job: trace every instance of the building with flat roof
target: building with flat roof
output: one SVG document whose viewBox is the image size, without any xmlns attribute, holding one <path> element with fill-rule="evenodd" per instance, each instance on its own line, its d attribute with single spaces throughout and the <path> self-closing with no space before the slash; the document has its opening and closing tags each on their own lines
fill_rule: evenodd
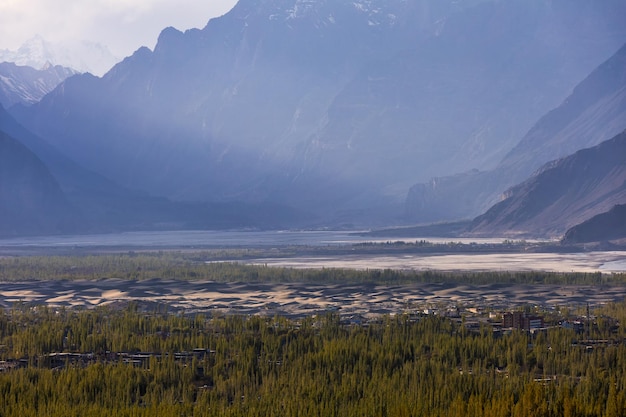
<svg viewBox="0 0 626 417">
<path fill-rule="evenodd" d="M 503 313 L 503 328 L 509 328 L 529 331 L 539 329 L 544 327 L 545 325 L 543 316 L 530 315 L 525 312 L 521 311 L 517 311 L 512 313 Z"/>
</svg>

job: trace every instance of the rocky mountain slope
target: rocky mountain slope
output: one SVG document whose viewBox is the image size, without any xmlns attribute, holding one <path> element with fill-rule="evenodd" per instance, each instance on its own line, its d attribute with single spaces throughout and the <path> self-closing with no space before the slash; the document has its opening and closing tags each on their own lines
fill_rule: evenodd
<svg viewBox="0 0 626 417">
<path fill-rule="evenodd" d="M 581 150 L 568 157 L 548 163 L 528 180 L 510 189 L 505 199 L 474 220 L 468 230 L 469 234 L 476 235 L 552 236 L 562 235 L 570 228 L 600 214 L 608 211 L 616 205 L 626 203 L 626 130 L 615 137 L 594 147 Z"/>
<path fill-rule="evenodd" d="M 28 66 L 20 66 L 7 62 L 0 62 L 0 103 L 3 107 L 8 108 L 16 104 L 31 105 L 41 100 L 41 98 L 58 86 L 63 81 L 70 76 L 76 74 L 76 71 L 65 67 L 48 65 L 39 70 L 33 68 Z"/>
<path fill-rule="evenodd" d="M 626 28 L 617 16 L 626 16 L 626 4 L 616 0 L 597 2 L 571 0 L 531 3 L 524 0 L 463 2 L 434 0 L 312 1 L 267 1 L 241 0 L 229 14 L 210 21 L 204 29 L 182 33 L 170 27 L 162 32 L 154 52 L 143 47 L 100 79 L 87 75 L 71 78 L 33 107 L 13 110 L 20 121 L 80 163 L 124 185 L 181 200 L 264 202 L 273 201 L 312 211 L 332 222 L 387 217 L 401 206 L 407 190 L 413 182 L 473 167 L 488 168 L 495 165 L 540 116 L 563 100 L 574 85 L 618 48 L 626 37 Z"/>
<path fill-rule="evenodd" d="M 562 240 L 563 244 L 570 244 L 608 241 L 622 239 L 626 240 L 626 204 L 616 205 L 607 212 L 599 214 L 589 219 L 584 222 L 569 229 L 565 234 Z"/>
<path fill-rule="evenodd" d="M 406 209 L 408 218 L 424 221 L 434 221 L 472 217 L 483 212 L 500 199 L 505 190 L 528 177 L 544 163 L 569 155 L 580 149 L 593 146 L 614 136 L 626 128 L 626 45 L 624 45 L 614 55 L 595 70 L 573 89 L 572 93 L 557 107 L 542 117 L 522 139 L 502 160 L 495 169 L 488 171 L 475 170 L 450 176 L 435 178 L 428 182 L 414 185 L 407 196 Z"/>
</svg>

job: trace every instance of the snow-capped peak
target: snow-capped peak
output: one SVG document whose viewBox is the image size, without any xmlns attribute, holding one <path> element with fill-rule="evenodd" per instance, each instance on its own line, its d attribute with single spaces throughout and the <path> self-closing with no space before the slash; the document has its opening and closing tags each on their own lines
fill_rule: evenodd
<svg viewBox="0 0 626 417">
<path fill-rule="evenodd" d="M 58 65 L 74 69 L 79 72 L 89 72 L 95 75 L 102 75 L 120 60 L 114 57 L 105 45 L 87 41 L 76 41 L 51 44 L 38 34 L 27 41 L 15 51 L 5 50 L 0 50 L 0 62 L 12 62 L 18 65 L 27 66 L 37 69 L 44 69 L 48 66 Z"/>
</svg>

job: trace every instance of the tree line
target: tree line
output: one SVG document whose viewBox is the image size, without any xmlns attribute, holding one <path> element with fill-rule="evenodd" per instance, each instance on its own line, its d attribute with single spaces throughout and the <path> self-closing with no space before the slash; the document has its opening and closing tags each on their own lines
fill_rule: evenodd
<svg viewBox="0 0 626 417">
<path fill-rule="evenodd" d="M 455 282 L 474 284 L 509 283 L 527 284 L 626 285 L 626 274 L 576 273 L 561 273 L 540 271 L 512 272 L 501 271 L 493 272 L 408 271 L 388 269 L 359 270 L 334 268 L 312 269 L 281 268 L 230 262 L 214 262 L 210 260 L 231 254 L 234 258 L 248 256 L 250 251 L 242 249 L 212 252 L 174 252 L 111 254 L 74 256 L 29 256 L 0 258 L 0 282 L 64 280 L 93 280 L 113 278 L 136 280 L 155 279 L 155 278 L 225 282 L 288 282 L 369 283 L 389 284 Z"/>
</svg>

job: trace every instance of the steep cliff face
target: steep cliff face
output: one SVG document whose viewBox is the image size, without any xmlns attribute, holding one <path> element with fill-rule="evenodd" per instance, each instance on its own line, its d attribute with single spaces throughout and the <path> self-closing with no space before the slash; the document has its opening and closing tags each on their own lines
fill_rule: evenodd
<svg viewBox="0 0 626 417">
<path fill-rule="evenodd" d="M 486 213 L 474 219 L 468 231 L 471 235 L 496 235 L 559 236 L 572 227 L 609 210 L 616 205 L 626 203 L 626 130 L 619 135 L 595 147 L 582 150 L 568 157 L 547 164 L 528 180 L 510 189 L 506 199 L 490 208 Z"/>
<path fill-rule="evenodd" d="M 506 189 L 524 180 L 543 164 L 551 160 L 564 157 L 580 149 L 593 146 L 616 135 L 626 127 L 626 45 L 623 45 L 616 53 L 576 86 L 570 96 L 557 107 L 542 117 L 522 139 L 502 160 L 495 169 L 488 171 L 474 171 L 438 178 L 432 182 L 414 185 L 407 196 L 406 208 L 409 218 L 433 221 L 446 219 L 467 218 L 483 212 L 502 198 Z"/>
<path fill-rule="evenodd" d="M 86 75 L 71 78 L 35 106 L 14 110 L 20 121 L 80 163 L 128 187 L 183 200 L 264 202 L 274 201 L 314 211 L 332 219 L 347 218 L 359 213 L 380 214 L 401 206 L 408 187 L 416 181 L 473 167 L 493 167 L 540 115 L 557 105 L 577 82 L 614 51 L 626 36 L 626 27 L 614 16 L 626 14 L 626 5 L 616 0 L 601 2 L 558 0 L 549 3 L 421 0 L 417 1 L 243 1 L 225 16 L 210 21 L 204 29 L 182 33 L 170 27 L 162 32 L 155 50 L 140 49 L 100 79 Z"/>
</svg>

